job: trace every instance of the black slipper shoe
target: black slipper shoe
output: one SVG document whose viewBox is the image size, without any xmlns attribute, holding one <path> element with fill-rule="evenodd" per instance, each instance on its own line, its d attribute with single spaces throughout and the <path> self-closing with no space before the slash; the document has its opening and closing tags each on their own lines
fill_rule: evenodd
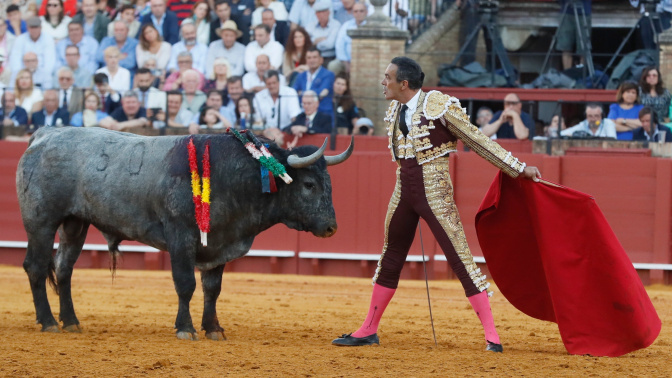
<svg viewBox="0 0 672 378">
<path fill-rule="evenodd" d="M 351 336 L 351 334 L 344 334 L 340 337 L 332 341 L 332 345 L 343 346 L 365 346 L 369 345 L 378 344 L 379 346 L 379 338 L 375 332 L 374 334 L 364 337 L 359 338 Z"/>
</svg>

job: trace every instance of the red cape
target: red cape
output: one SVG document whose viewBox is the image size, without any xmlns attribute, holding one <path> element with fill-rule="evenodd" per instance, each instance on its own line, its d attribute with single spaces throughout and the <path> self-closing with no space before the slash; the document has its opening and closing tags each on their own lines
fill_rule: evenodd
<svg viewBox="0 0 672 378">
<path fill-rule="evenodd" d="M 476 231 L 490 274 L 503 295 L 520 311 L 532 317 L 557 323 L 565 347 L 571 354 L 615 357 L 649 346 L 657 337 L 661 329 L 661 322 L 630 260 L 592 197 L 586 194 L 564 187 L 544 184 L 522 179 L 513 179 L 499 171 L 476 216 Z"/>
</svg>

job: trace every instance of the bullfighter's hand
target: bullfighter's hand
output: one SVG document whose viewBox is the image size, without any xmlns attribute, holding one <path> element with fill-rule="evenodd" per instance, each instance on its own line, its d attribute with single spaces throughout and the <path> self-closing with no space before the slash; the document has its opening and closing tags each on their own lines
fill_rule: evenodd
<svg viewBox="0 0 672 378">
<path fill-rule="evenodd" d="M 532 180 L 536 182 L 539 182 L 541 178 L 541 174 L 537 167 L 531 166 L 525 167 L 522 173 L 522 177 Z"/>
</svg>

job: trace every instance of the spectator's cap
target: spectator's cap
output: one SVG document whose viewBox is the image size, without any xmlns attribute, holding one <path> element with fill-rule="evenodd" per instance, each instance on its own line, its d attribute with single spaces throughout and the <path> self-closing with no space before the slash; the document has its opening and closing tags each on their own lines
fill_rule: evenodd
<svg viewBox="0 0 672 378">
<path fill-rule="evenodd" d="M 314 11 L 317 12 L 322 11 L 326 11 L 331 9 L 330 5 L 331 5 L 329 0 L 317 0 L 317 1 L 313 7 Z"/>
<path fill-rule="evenodd" d="M 232 20 L 226 20 L 217 30 L 216 28 L 216 33 L 221 36 L 221 32 L 225 30 L 230 30 L 235 32 L 237 36 L 238 39 L 242 36 L 242 32 L 238 29 L 237 24 Z"/>
<path fill-rule="evenodd" d="M 355 126 L 356 127 L 366 126 L 372 128 L 374 127 L 372 120 L 368 118 L 364 117 L 363 117 L 361 118 L 360 118 L 356 121 Z"/>
<path fill-rule="evenodd" d="M 41 27 L 41 21 L 39 17 L 33 16 L 26 20 L 26 23 L 28 27 Z"/>
</svg>

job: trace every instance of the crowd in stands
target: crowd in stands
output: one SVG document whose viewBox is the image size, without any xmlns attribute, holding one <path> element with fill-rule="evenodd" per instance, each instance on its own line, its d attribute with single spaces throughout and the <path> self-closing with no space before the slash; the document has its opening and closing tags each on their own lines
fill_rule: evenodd
<svg viewBox="0 0 672 378">
<path fill-rule="evenodd" d="M 370 134 L 373 130 L 371 121 L 363 118 L 352 97 L 349 86 L 351 40 L 346 31 L 362 26 L 373 7 L 362 0 L 42 0 L 38 9 L 37 1 L 6 0 L 0 8 L 0 58 L 1 118 L 4 125 L 28 125 L 32 131 L 42 126 L 68 125 L 77 126 L 100 126 L 121 131 L 133 126 L 184 127 L 195 133 L 201 128 L 248 127 L 278 141 L 293 134 L 293 143 L 304 134 L 329 132 Z M 408 18 L 408 2 L 400 2 L 393 14 Z"/>
</svg>

